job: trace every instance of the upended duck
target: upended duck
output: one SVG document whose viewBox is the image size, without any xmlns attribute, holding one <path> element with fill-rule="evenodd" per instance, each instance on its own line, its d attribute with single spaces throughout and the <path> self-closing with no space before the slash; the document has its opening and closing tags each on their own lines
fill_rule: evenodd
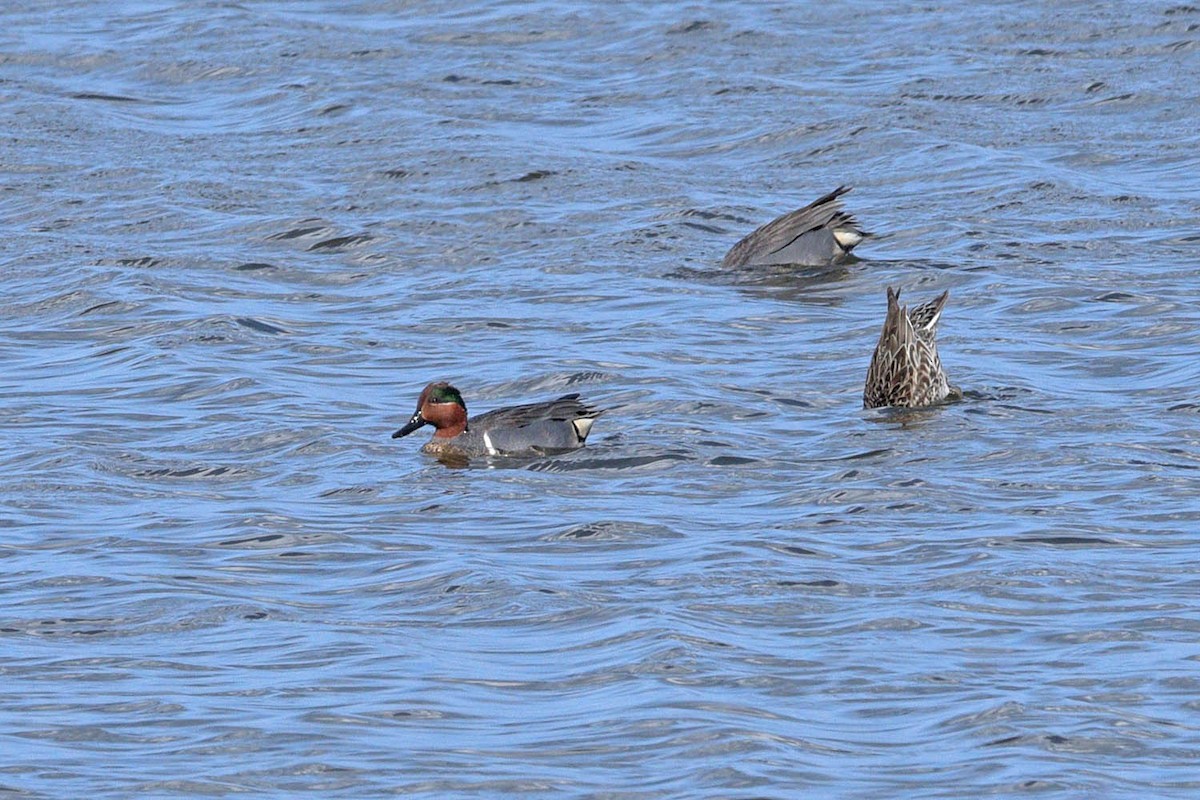
<svg viewBox="0 0 1200 800">
<path fill-rule="evenodd" d="M 753 231 L 732 247 L 722 260 L 722 267 L 727 268 L 762 265 L 782 265 L 823 266 L 848 256 L 867 234 L 860 227 L 853 215 L 843 209 L 840 197 L 850 191 L 850 187 L 841 186 L 807 206 L 785 214 Z"/>
<path fill-rule="evenodd" d="M 458 389 L 446 382 L 434 382 L 426 386 L 420 395 L 416 410 L 407 424 L 393 434 L 391 438 L 401 438 L 428 424 L 436 429 L 432 439 L 422 447 L 422 451 L 434 455 L 464 458 L 487 456 L 536 456 L 566 452 L 583 447 L 597 417 L 603 413 L 580 400 L 578 394 L 567 394 L 553 400 L 496 409 L 468 419 L 466 405 Z"/>
<path fill-rule="evenodd" d="M 889 406 L 914 408 L 932 405 L 953 397 L 961 397 L 961 390 L 949 384 L 938 354 L 936 342 L 936 328 L 948 296 L 948 290 L 931 301 L 911 309 L 899 304 L 900 290 L 887 287 L 888 309 L 880 337 L 869 366 L 863 396 L 863 406 L 867 409 Z"/>
</svg>

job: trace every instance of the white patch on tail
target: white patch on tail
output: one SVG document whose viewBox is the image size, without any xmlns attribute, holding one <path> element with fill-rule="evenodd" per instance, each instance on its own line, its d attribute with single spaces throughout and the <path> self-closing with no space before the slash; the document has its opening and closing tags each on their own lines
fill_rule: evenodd
<svg viewBox="0 0 1200 800">
<path fill-rule="evenodd" d="M 595 421 L 595 418 L 578 418 L 571 421 L 581 442 L 586 440 Z"/>
<path fill-rule="evenodd" d="M 833 235 L 838 244 L 844 249 L 848 251 L 852 249 L 861 242 L 863 238 L 862 234 L 850 229 L 842 228 L 838 228 L 833 230 Z"/>
</svg>

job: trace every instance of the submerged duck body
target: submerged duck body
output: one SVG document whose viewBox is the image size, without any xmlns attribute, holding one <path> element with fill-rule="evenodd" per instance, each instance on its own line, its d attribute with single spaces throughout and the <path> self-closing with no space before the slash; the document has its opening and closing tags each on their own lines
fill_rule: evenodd
<svg viewBox="0 0 1200 800">
<path fill-rule="evenodd" d="M 850 191 L 850 187 L 842 186 L 806 206 L 785 214 L 753 231 L 732 247 L 723 259 L 722 267 L 727 268 L 762 265 L 787 265 L 820 266 L 829 264 L 847 256 L 866 235 L 852 215 L 843 209 L 840 197 Z"/>
<path fill-rule="evenodd" d="M 603 413 L 581 401 L 578 394 L 568 394 L 553 400 L 497 409 L 468 419 L 466 407 L 460 392 L 448 382 L 434 382 L 425 387 L 419 398 L 416 411 L 407 424 L 393 434 L 392 438 L 401 438 L 427 424 L 435 426 L 434 436 L 421 448 L 426 453 L 468 458 L 490 456 L 537 456 L 570 451 L 583 447 L 596 418 Z"/>
<path fill-rule="evenodd" d="M 960 390 L 950 385 L 939 358 L 936 342 L 936 328 L 948 296 L 948 290 L 931 301 L 911 309 L 899 304 L 899 290 L 887 287 L 888 309 L 880 337 L 869 366 L 863 396 L 863 406 L 868 409 L 889 406 L 914 408 L 932 405 L 961 394 Z"/>
</svg>

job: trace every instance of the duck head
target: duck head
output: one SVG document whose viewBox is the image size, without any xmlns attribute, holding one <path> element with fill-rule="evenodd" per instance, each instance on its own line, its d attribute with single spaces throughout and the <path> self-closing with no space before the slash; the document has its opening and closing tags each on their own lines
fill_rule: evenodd
<svg viewBox="0 0 1200 800">
<path fill-rule="evenodd" d="M 451 438 L 467 431 L 467 413 L 465 404 L 459 391 L 447 382 L 434 382 L 425 387 L 418 400 L 417 408 L 407 424 L 393 434 L 391 438 L 399 438 L 407 435 L 427 424 L 435 426 L 434 438 Z"/>
</svg>

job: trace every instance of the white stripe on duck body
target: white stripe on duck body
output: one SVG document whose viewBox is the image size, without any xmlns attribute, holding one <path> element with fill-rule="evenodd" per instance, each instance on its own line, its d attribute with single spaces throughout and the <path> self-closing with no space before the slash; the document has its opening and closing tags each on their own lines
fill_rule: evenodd
<svg viewBox="0 0 1200 800">
<path fill-rule="evenodd" d="M 432 439 L 421 448 L 429 454 L 472 457 L 493 456 L 535 456 L 565 452 L 583 447 L 597 417 L 604 412 L 581 402 L 579 394 L 567 394 L 552 400 L 496 409 L 468 419 L 466 406 L 458 389 L 444 381 L 427 384 L 419 397 L 416 411 L 407 424 L 391 436 L 399 439 L 428 424 L 436 429 Z"/>
<path fill-rule="evenodd" d="M 949 384 L 941 363 L 936 344 L 936 328 L 948 297 L 948 290 L 928 302 L 910 309 L 899 304 L 900 290 L 887 287 L 888 310 L 880 336 L 869 366 L 863 396 L 863 407 L 869 409 L 889 406 L 914 408 L 932 405 L 951 398 L 961 397 L 961 390 Z"/>
<path fill-rule="evenodd" d="M 848 256 L 867 234 L 862 230 L 853 215 L 843 209 L 840 197 L 850 191 L 850 187 L 842 186 L 810 204 L 781 216 L 755 230 L 732 247 L 723 259 L 722 267 L 729 268 L 763 265 L 823 266 L 833 263 Z"/>
</svg>

